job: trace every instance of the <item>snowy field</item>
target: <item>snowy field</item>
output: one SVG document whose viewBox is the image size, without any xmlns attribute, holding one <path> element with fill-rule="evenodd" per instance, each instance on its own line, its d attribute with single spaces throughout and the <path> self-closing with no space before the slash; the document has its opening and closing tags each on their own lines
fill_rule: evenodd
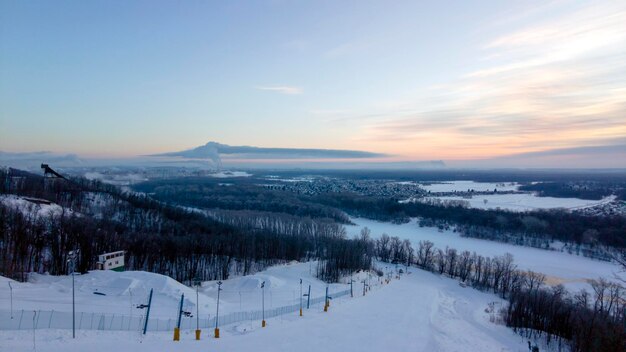
<svg viewBox="0 0 626 352">
<path fill-rule="evenodd" d="M 455 181 L 427 184 L 420 184 L 420 187 L 431 192 L 464 192 L 471 189 L 477 192 L 492 192 L 495 188 L 499 191 L 518 191 L 519 183 L 509 182 L 493 183 L 469 181 L 462 180 L 460 181 Z"/>
<path fill-rule="evenodd" d="M 554 283 L 562 283 L 569 289 L 574 291 L 589 287 L 585 280 L 601 277 L 612 278 L 615 274 L 622 275 L 618 266 L 612 263 L 594 260 L 562 252 L 551 251 L 486 240 L 462 237 L 458 234 L 448 230 L 441 232 L 435 227 L 419 227 L 416 220 L 403 224 L 395 224 L 359 218 L 351 218 L 357 226 L 346 226 L 349 237 L 357 236 L 363 227 L 368 227 L 372 233 L 372 237 L 379 238 L 384 232 L 390 236 L 397 236 L 403 239 L 409 239 L 415 248 L 421 240 L 430 240 L 438 249 L 454 248 L 460 251 L 466 250 L 490 257 L 500 256 L 506 253 L 513 254 L 515 263 L 520 269 L 540 272 L 549 276 Z"/>
<path fill-rule="evenodd" d="M 138 332 L 78 331 L 76 339 L 72 339 L 70 330 L 44 330 L 0 331 L 0 351 L 88 351 L 92 352 L 111 351 L 309 351 L 481 351 L 528 351 L 526 341 L 504 326 L 490 322 L 491 314 L 485 311 L 491 302 L 501 302 L 496 296 L 460 286 L 457 281 L 412 268 L 409 275 L 405 275 L 387 285 L 376 286 L 363 297 L 361 290 L 353 299 L 349 296 L 332 302 L 329 312 L 324 313 L 320 306 L 306 310 L 302 318 L 296 314 L 268 320 L 267 327 L 262 329 L 258 320 L 221 327 L 221 339 L 211 338 L 212 331 L 203 330 L 202 341 L 193 341 L 193 330 L 182 330 L 180 342 L 172 342 L 172 332 L 150 332 L 144 337 Z M 283 285 L 279 280 L 291 281 L 295 273 L 308 274 L 308 263 L 272 268 L 259 274 L 258 278 L 273 278 L 274 284 Z M 111 273 L 113 281 L 136 280 L 135 284 L 151 286 L 145 272 Z M 224 287 L 237 289 L 247 285 L 246 278 L 225 281 Z M 40 296 L 39 307 L 46 307 L 58 298 L 53 294 Z M 192 290 L 181 285 L 167 281 L 173 292 Z M 0 295 L 4 298 L 9 293 L 3 287 Z M 26 295 L 32 287 L 25 287 L 21 293 Z M 2 307 L 7 308 L 7 302 L 3 299 Z M 81 303 L 90 306 L 86 300 Z"/>
<path fill-rule="evenodd" d="M 600 200 L 587 200 L 575 198 L 567 198 L 539 197 L 529 193 L 516 194 L 502 194 L 476 195 L 471 198 L 465 198 L 457 196 L 448 196 L 438 197 L 441 201 L 452 200 L 468 201 L 470 208 L 489 209 L 505 209 L 513 211 L 528 211 L 540 209 L 554 209 L 559 208 L 571 210 L 596 206 L 614 201 L 616 196 L 606 197 Z"/>
</svg>

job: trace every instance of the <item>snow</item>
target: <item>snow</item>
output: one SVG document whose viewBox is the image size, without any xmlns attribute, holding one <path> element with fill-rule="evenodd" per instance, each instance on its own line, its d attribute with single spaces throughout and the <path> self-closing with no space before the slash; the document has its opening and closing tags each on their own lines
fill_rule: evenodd
<svg viewBox="0 0 626 352">
<path fill-rule="evenodd" d="M 238 277 L 223 281 L 222 290 L 220 294 L 220 311 L 227 312 L 234 312 L 244 310 L 255 310 L 260 309 L 261 301 L 261 283 L 265 281 L 266 308 L 270 309 L 281 306 L 299 304 L 299 279 L 303 278 L 303 289 L 305 294 L 308 289 L 308 285 L 311 285 L 311 298 L 324 297 L 327 284 L 314 277 L 317 262 L 301 263 L 294 262 L 289 264 L 275 266 L 261 272 L 251 275 Z M 215 281 L 203 283 L 202 293 L 213 299 L 217 299 L 217 285 Z M 344 290 L 350 287 L 345 284 L 331 284 L 328 289 L 331 293 Z M 212 307 L 207 313 L 213 313 Z"/>
<path fill-rule="evenodd" d="M 131 315 L 138 315 L 140 311 L 131 306 L 147 302 L 148 292 L 153 289 L 153 306 L 150 317 L 175 318 L 181 294 L 185 294 L 184 309 L 195 311 L 196 289 L 181 284 L 168 276 L 140 271 L 117 272 L 108 270 L 95 270 L 83 275 L 75 275 L 76 312 L 101 313 Z M 277 266 L 256 274 L 224 280 L 220 294 L 220 312 L 225 314 L 245 310 L 257 310 L 261 308 L 261 282 L 265 281 L 266 308 L 271 309 L 277 307 L 299 303 L 299 279 L 303 277 L 303 289 L 307 290 L 310 283 L 312 298 L 324 297 L 327 284 L 314 277 L 316 261 L 309 263 L 294 263 Z M 32 273 L 27 283 L 13 282 L 14 297 L 20 297 L 13 302 L 19 302 L 16 309 L 34 310 L 41 309 L 60 311 L 67 311 L 71 306 L 71 276 L 55 276 Z M 217 294 L 217 281 L 207 281 L 202 284 L 199 295 L 200 303 L 199 310 L 201 316 L 206 317 L 215 313 Z M 3 282 L 9 280 L 0 276 L 0 307 L 9 307 L 8 285 Z M 330 284 L 329 293 L 345 290 L 350 287 L 345 284 Z"/>
<path fill-rule="evenodd" d="M 62 215 L 64 212 L 68 214 L 72 211 L 68 209 L 63 209 L 60 205 L 43 200 L 39 200 L 34 198 L 26 198 L 14 195 L 6 194 L 8 195 L 0 195 L 0 202 L 12 208 L 18 209 L 26 216 L 31 216 L 31 211 L 35 211 L 36 217 L 47 217 L 54 216 L 54 217 Z M 30 202 L 28 199 L 34 200 Z M 49 204 L 43 204 L 45 203 L 51 203 Z"/>
<path fill-rule="evenodd" d="M 93 271 L 87 274 L 75 276 L 75 287 L 76 307 L 77 311 L 100 313 L 131 314 L 138 315 L 139 311 L 133 307 L 131 311 L 130 304 L 146 303 L 150 288 L 154 289 L 153 303 L 155 303 L 150 315 L 154 317 L 171 317 L 181 293 L 195 301 L 195 290 L 185 286 L 166 276 L 147 272 L 131 271 L 121 273 L 112 271 Z M 31 273 L 27 283 L 13 282 L 14 306 L 26 310 L 42 309 L 60 311 L 67 311 L 71 309 L 71 276 L 54 276 Z M 8 291 L 8 286 L 0 281 L 0 305 L 7 308 L 9 304 L 9 296 L 3 291 Z M 213 307 L 214 301 L 206 296 L 201 299 L 201 304 Z M 94 294 L 95 291 L 106 295 Z"/>
<path fill-rule="evenodd" d="M 485 256 L 500 256 L 506 253 L 511 253 L 514 257 L 515 264 L 521 269 L 544 273 L 551 278 L 553 283 L 560 283 L 572 291 L 577 291 L 582 288 L 588 288 L 587 280 L 603 277 L 611 279 L 616 275 L 620 275 L 620 267 L 612 263 L 590 259 L 585 257 L 573 255 L 563 252 L 553 251 L 486 240 L 462 237 L 457 233 L 450 230 L 439 230 L 433 227 L 419 227 L 417 220 L 413 219 L 407 224 L 395 224 L 359 218 L 350 218 L 355 225 L 346 227 L 349 237 L 357 236 L 363 227 L 369 227 L 372 237 L 379 238 L 384 232 L 390 236 L 397 236 L 402 239 L 409 239 L 414 247 L 418 246 L 419 241 L 426 240 L 433 242 L 436 248 L 443 249 L 447 247 L 454 248 L 460 251 L 467 250 Z"/>
<path fill-rule="evenodd" d="M 439 183 L 434 183 L 426 185 L 424 184 L 419 185 L 427 191 L 433 192 L 464 192 L 469 190 L 467 189 L 472 189 L 477 192 L 492 192 L 495 188 L 499 191 L 517 191 L 520 184 L 512 182 L 492 183 L 461 180 L 463 181 L 455 181 Z"/>
<path fill-rule="evenodd" d="M 615 196 L 606 197 L 600 200 L 587 200 L 575 198 L 567 198 L 539 197 L 533 194 L 527 193 L 518 193 L 516 194 L 504 194 L 476 195 L 471 198 L 466 198 L 458 196 L 449 196 L 437 197 L 443 201 L 449 200 L 462 201 L 468 201 L 470 208 L 489 209 L 505 209 L 513 211 L 528 211 L 540 209 L 550 209 L 561 208 L 570 210 L 591 207 L 611 202 L 615 200 Z"/>
<path fill-rule="evenodd" d="M 269 319 L 266 328 L 260 328 L 260 321 L 249 321 L 220 328 L 221 339 L 213 339 L 212 331 L 202 330 L 202 341 L 193 341 L 193 330 L 183 329 L 180 342 L 172 342 L 172 332 L 150 332 L 144 337 L 139 332 L 79 331 L 74 341 L 69 330 L 0 331 L 0 349 L 10 351 L 32 351 L 34 342 L 38 351 L 87 351 L 93 352 L 116 351 L 294 351 L 436 351 L 527 351 L 526 342 L 506 327 L 490 322 L 490 314 L 485 311 L 490 302 L 501 302 L 496 296 L 460 286 L 457 281 L 412 268 L 409 273 L 387 285 L 376 286 L 364 296 L 359 294 L 332 301 L 329 312 L 324 313 L 320 306 L 305 310 L 303 318 L 295 314 Z M 272 282 L 276 287 L 284 287 L 298 273 L 307 273 L 307 263 L 268 269 L 256 278 L 277 279 Z M 254 288 L 256 279 L 225 280 L 224 286 L 237 289 Z M 139 272 L 125 274 L 141 286 L 140 282 L 147 278 Z M 45 306 L 50 298 L 43 295 L 39 305 Z M 4 298 L 7 292 L 4 288 L 0 293 Z M 120 277 L 124 274 L 114 273 Z"/>
</svg>

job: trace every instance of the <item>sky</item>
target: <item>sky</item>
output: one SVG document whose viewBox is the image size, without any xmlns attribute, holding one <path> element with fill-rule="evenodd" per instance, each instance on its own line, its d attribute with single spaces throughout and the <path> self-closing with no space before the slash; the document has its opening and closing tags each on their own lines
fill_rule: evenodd
<svg viewBox="0 0 626 352">
<path fill-rule="evenodd" d="M 431 160 L 500 160 L 509 155 L 540 156 L 549 164 L 562 159 L 563 151 L 595 150 L 575 158 L 575 166 L 626 168 L 626 1 L 614 1 L 362 1 L 18 1 L 0 0 L 0 151 L 72 153 L 91 158 L 116 158 L 187 150 L 213 141 L 238 146 L 361 150 L 388 155 L 392 161 Z M 613 154 L 601 154 L 597 150 L 611 150 Z"/>
</svg>

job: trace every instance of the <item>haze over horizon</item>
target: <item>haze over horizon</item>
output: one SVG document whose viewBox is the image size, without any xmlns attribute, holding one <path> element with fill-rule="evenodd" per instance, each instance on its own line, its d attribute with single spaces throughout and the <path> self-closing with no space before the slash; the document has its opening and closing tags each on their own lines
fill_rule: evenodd
<svg viewBox="0 0 626 352">
<path fill-rule="evenodd" d="M 96 1 L 16 2 L 0 1 L 0 151 L 10 154 L 49 151 L 54 155 L 77 154 L 80 158 L 119 159 L 184 151 L 215 141 L 229 146 L 350 151 L 346 156 L 362 163 L 400 163 L 435 160 L 467 167 L 535 167 L 626 168 L 626 3 L 622 1 L 525 1 L 427 2 L 399 1 L 295 2 L 274 0 L 236 3 L 141 1 L 126 2 Z M 324 157 L 314 155 L 313 160 L 325 162 Z M 365 152 L 371 156 L 353 158 Z"/>
</svg>

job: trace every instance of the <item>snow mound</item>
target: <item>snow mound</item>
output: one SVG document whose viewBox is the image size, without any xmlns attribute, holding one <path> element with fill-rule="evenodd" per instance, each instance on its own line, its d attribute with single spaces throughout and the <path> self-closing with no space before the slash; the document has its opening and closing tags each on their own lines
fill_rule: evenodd
<svg viewBox="0 0 626 352">
<path fill-rule="evenodd" d="M 0 195 L 0 202 L 11 208 L 17 209 L 22 212 L 25 216 L 29 216 L 34 213 L 37 218 L 55 216 L 56 217 L 66 214 L 71 214 L 72 210 L 66 209 L 55 203 L 42 199 L 23 197 L 8 194 L 10 195 Z"/>
</svg>

